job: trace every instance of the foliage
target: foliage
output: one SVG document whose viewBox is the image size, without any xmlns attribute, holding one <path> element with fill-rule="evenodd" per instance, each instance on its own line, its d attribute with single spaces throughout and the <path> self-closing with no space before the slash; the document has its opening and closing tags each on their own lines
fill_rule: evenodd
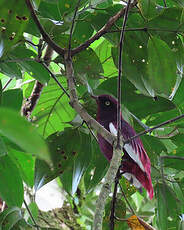
<svg viewBox="0 0 184 230">
<path fill-rule="evenodd" d="M 62 214 L 62 220 L 69 229 L 91 229 L 97 195 L 108 166 L 107 162 L 100 152 L 98 144 L 88 128 L 69 104 L 69 98 L 52 78 L 50 73 L 43 64 L 46 53 L 46 44 L 26 5 L 26 1 L 16 0 L 0 0 L 0 27 L 1 31 L 0 40 L 0 196 L 9 207 L 0 213 L 0 229 L 4 230 L 17 229 L 35 229 L 34 223 L 25 219 L 22 206 L 24 198 L 24 188 L 38 189 L 53 179 L 58 178 L 60 186 L 66 193 L 66 205 L 61 209 L 68 213 L 68 217 Z M 122 81 L 122 112 L 125 119 L 133 125 L 138 133 L 146 126 L 152 127 L 184 113 L 184 81 L 183 77 L 184 55 L 183 35 L 184 31 L 184 3 L 179 0 L 138 0 L 137 6 L 130 10 L 127 22 L 122 61 L 123 76 Z M 152 177 L 155 193 L 154 199 L 149 201 L 144 190 L 141 194 L 123 178 L 120 182 L 126 197 L 138 216 L 143 216 L 145 221 L 152 224 L 156 229 L 164 230 L 171 229 L 176 230 L 182 225 L 180 217 L 184 212 L 184 120 L 180 119 L 141 137 L 146 150 L 151 160 L 152 170 Z M 120 17 L 115 23 L 103 36 L 91 43 L 88 48 L 77 53 L 72 58 L 75 74 L 76 88 L 80 101 L 90 114 L 95 118 L 96 104 L 90 96 L 91 90 L 96 94 L 105 93 L 117 96 L 117 87 L 119 40 L 123 17 Z M 73 49 L 86 42 L 107 23 L 109 19 L 125 6 L 120 0 L 82 0 L 79 6 L 75 22 L 71 45 Z M 38 18 L 44 29 L 54 41 L 62 48 L 68 48 L 70 36 L 71 23 L 78 1 L 57 0 L 33 0 Z M 50 70 L 68 93 L 68 87 L 66 77 L 65 64 L 62 56 L 55 52 L 51 56 Z M 115 221 L 115 229 L 129 229 L 126 220 L 132 216 L 121 192 L 118 191 L 118 203 L 116 212 L 121 221 Z M 36 105 L 29 115 L 27 120 L 21 116 L 28 102 Z M 110 207 L 110 200 L 106 206 L 103 227 L 108 230 Z M 38 93 L 38 101 L 31 101 L 38 80 L 44 89 Z M 39 229 L 61 229 L 61 224 L 51 228 L 43 222 Z M 38 213 L 38 207 L 33 204 L 32 212 Z M 38 215 L 34 215 L 35 220 L 39 219 Z"/>
</svg>

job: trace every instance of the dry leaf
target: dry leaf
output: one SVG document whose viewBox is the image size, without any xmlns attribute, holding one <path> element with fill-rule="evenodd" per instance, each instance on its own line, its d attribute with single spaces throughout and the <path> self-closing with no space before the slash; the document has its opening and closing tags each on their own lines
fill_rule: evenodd
<svg viewBox="0 0 184 230">
<path fill-rule="evenodd" d="M 130 218 L 128 218 L 127 222 L 129 226 L 131 229 L 132 230 L 145 230 L 145 229 L 140 223 L 136 215 L 131 216 Z"/>
</svg>

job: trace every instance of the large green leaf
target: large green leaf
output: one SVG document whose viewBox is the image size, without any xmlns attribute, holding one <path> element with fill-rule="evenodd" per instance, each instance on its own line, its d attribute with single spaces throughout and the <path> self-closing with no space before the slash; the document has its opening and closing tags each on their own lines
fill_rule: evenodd
<svg viewBox="0 0 184 230">
<path fill-rule="evenodd" d="M 8 151 L 4 142 L 3 138 L 1 136 L 0 139 L 0 156 L 3 156 L 7 154 L 8 152 Z"/>
<path fill-rule="evenodd" d="M 166 206 L 167 208 L 167 203 L 165 195 L 164 188 L 163 184 L 157 184 L 156 189 L 157 201 L 157 205 L 158 211 L 157 209 L 157 214 L 159 229 L 162 230 L 167 230 L 168 228 L 168 218 L 167 220 L 168 216 L 167 210 Z"/>
<path fill-rule="evenodd" d="M 47 141 L 51 152 L 53 165 L 51 170 L 49 166 L 44 162 L 40 160 L 36 160 L 35 184 L 35 189 L 39 189 L 42 186 L 58 176 L 64 173 L 66 176 L 66 181 L 64 178 L 61 183 L 65 183 L 64 188 L 70 193 L 75 192 L 80 181 L 81 177 L 88 166 L 90 162 L 91 158 L 91 145 L 90 136 L 84 133 L 80 132 L 77 128 L 74 129 L 70 128 L 66 128 L 63 132 L 53 134 L 48 137 Z"/>
<path fill-rule="evenodd" d="M 36 53 L 31 50 L 28 49 L 24 46 L 17 46 L 10 52 L 8 57 L 13 60 L 15 60 L 15 61 L 10 64 L 14 63 L 16 64 L 16 59 L 20 60 L 19 63 L 20 68 L 25 71 L 29 73 L 32 77 L 44 84 L 44 83 L 48 83 L 48 82 L 50 78 L 49 72 L 44 68 L 42 64 L 33 59 L 36 58 Z M 2 64 L 6 64 L 6 60 L 5 59 L 5 63 Z M 30 57 L 30 60 L 26 60 L 29 59 Z M 8 62 L 7 64 L 9 64 Z"/>
<path fill-rule="evenodd" d="M 4 92 L 3 91 L 2 98 L 1 106 L 5 107 L 19 111 L 20 111 L 22 104 L 23 98 L 23 94 L 22 90 L 17 88 L 18 89 L 11 89 Z"/>
<path fill-rule="evenodd" d="M 159 15 L 155 18 L 149 21 L 147 25 L 149 29 L 150 28 L 155 28 L 157 32 L 158 31 L 161 29 L 163 30 L 165 29 L 164 33 L 166 33 L 170 31 L 178 31 L 176 30 L 183 31 L 184 29 L 184 23 L 180 24 L 180 20 L 179 20 L 181 16 L 182 10 L 183 9 L 175 7 L 171 7 L 169 8 L 165 8 L 160 15 Z M 163 33 L 163 31 L 160 32 Z"/>
<path fill-rule="evenodd" d="M 49 161 L 50 161 L 50 155 L 49 155 L 47 147 L 44 141 L 38 134 L 35 129 L 37 129 L 14 111 L 9 109 L 4 108 L 0 108 L 0 133 L 8 138 L 13 142 L 23 149 L 26 152 L 35 154 L 38 157 L 44 160 Z"/>
<path fill-rule="evenodd" d="M 1 63 L 0 61 L 0 71 L 4 74 L 11 78 L 17 77 L 15 78 L 19 79 L 22 78 L 22 74 L 19 67 L 17 63 L 11 62 L 3 62 Z"/>
<path fill-rule="evenodd" d="M 150 19 L 158 15 L 158 11 L 159 12 L 157 8 L 156 10 L 156 1 L 154 0 L 138 0 L 139 7 L 143 16 L 148 19 Z"/>
<path fill-rule="evenodd" d="M 148 45 L 148 65 L 149 81 L 152 86 L 158 94 L 169 96 L 171 94 L 172 90 L 173 89 L 176 82 L 176 64 L 173 52 L 171 50 L 165 42 L 155 37 L 153 37 L 149 40 Z"/>
<path fill-rule="evenodd" d="M 158 204 L 158 215 L 157 213 L 159 228 L 160 230 L 164 230 L 168 229 L 168 226 L 171 227 L 175 228 L 178 224 L 179 221 L 178 216 L 180 212 L 180 211 L 178 208 L 179 204 L 180 205 L 179 201 L 176 196 L 176 195 L 172 189 L 171 188 L 171 187 L 164 183 L 158 183 L 156 187 L 157 200 Z"/>
<path fill-rule="evenodd" d="M 8 206 L 16 206 L 21 207 L 23 200 L 23 193 L 24 195 L 22 179 L 20 174 L 19 170 L 11 159 L 8 155 L 6 155 L 0 157 L 0 195 L 2 199 L 6 202 Z"/>
<path fill-rule="evenodd" d="M 95 49 L 95 51 L 99 58 L 101 63 L 102 63 L 104 71 L 104 76 L 112 76 L 117 75 L 118 71 L 113 61 L 111 52 L 112 44 L 106 40 L 101 38 L 101 42 L 100 43 Z"/>
<path fill-rule="evenodd" d="M 99 144 L 95 141 L 97 140 L 93 140 L 92 145 L 92 147 L 93 157 L 91 161 L 90 166 L 85 174 L 84 180 L 86 189 L 87 191 L 88 192 L 95 188 L 96 185 L 101 181 L 105 174 L 109 166 L 109 162 L 107 160 L 101 152 L 99 146 Z M 93 171 L 93 175 L 91 175 L 91 171 Z"/>
<path fill-rule="evenodd" d="M 33 187 L 34 183 L 34 167 L 35 159 L 30 155 L 24 153 L 20 151 L 17 151 L 13 149 L 9 149 L 9 153 L 19 169 L 21 174 L 21 176 L 24 181 L 28 186 Z"/>
<path fill-rule="evenodd" d="M 5 56 L 9 50 L 21 39 L 25 28 L 26 28 L 29 17 L 29 12 L 26 6 L 25 1 L 17 0 L 13 0 L 9 1 L 1 0 L 0 3 L 0 9 L 1 19 L 0 23 L 1 29 L 1 38 L 3 42 L 3 51 Z"/>
<path fill-rule="evenodd" d="M 93 79 L 98 78 L 102 75 L 104 71 L 101 63 L 98 57 L 94 51 L 90 48 L 86 50 L 85 50 L 73 57 L 73 64 L 75 72 L 75 73 L 79 79 L 79 82 L 81 77 L 81 83 L 83 79 L 83 77 L 85 81 L 85 78 L 87 76 Z"/>
<path fill-rule="evenodd" d="M 88 12 L 86 12 L 82 14 L 81 13 L 75 27 L 72 38 L 75 40 L 76 40 L 77 44 L 79 41 L 80 43 L 84 42 L 89 39 L 92 35 L 94 30 L 93 27 L 92 27 L 90 22 L 87 17 L 91 14 Z"/>
<path fill-rule="evenodd" d="M 74 117 L 75 116 L 75 112 L 69 104 L 69 98 L 65 95 L 61 89 L 52 78 L 49 82 L 48 86 L 43 89 L 40 99 L 37 105 L 32 114 L 34 119 L 34 121 L 38 126 L 38 130 L 42 135 L 46 137 L 58 131 L 64 130 L 64 126 L 65 127 L 71 126 L 67 122 L 71 121 Z M 67 89 L 67 83 L 65 78 L 59 75 L 58 79 L 64 88 Z"/>
</svg>

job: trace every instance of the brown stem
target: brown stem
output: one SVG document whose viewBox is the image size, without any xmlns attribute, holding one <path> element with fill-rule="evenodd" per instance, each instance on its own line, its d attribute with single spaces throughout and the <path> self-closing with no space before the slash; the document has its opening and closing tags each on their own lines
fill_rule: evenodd
<svg viewBox="0 0 184 230">
<path fill-rule="evenodd" d="M 110 18 L 106 24 L 98 31 L 97 32 L 97 33 L 84 43 L 77 47 L 71 51 L 71 55 L 74 56 L 76 54 L 89 47 L 91 43 L 92 43 L 96 40 L 97 40 L 109 31 L 109 29 L 113 26 L 116 21 L 124 15 L 125 11 L 126 8 L 122 8 L 117 14 Z M 129 9 L 133 8 L 137 3 L 137 0 L 134 0 L 132 4 L 131 2 Z"/>
<path fill-rule="evenodd" d="M 125 33 L 125 29 L 128 17 L 128 14 L 131 0 L 128 0 L 127 7 L 126 5 L 125 11 L 123 23 L 121 32 L 120 37 L 119 52 L 118 69 L 119 70 L 118 73 L 117 91 L 118 98 L 117 113 L 117 127 L 118 131 L 117 136 L 117 145 L 118 149 L 120 147 L 120 143 L 121 127 L 121 86 L 122 68 L 122 57 L 124 41 Z"/>
<path fill-rule="evenodd" d="M 37 26 L 43 38 L 48 44 L 51 48 L 59 54 L 63 56 L 64 56 L 65 50 L 59 46 L 53 41 L 40 23 L 34 9 L 32 4 L 31 1 L 32 0 L 25 0 L 27 6 L 35 23 Z"/>
<path fill-rule="evenodd" d="M 28 98 L 26 102 L 22 107 L 22 115 L 28 118 L 29 118 L 35 107 L 40 97 L 44 86 L 41 82 L 37 81 L 36 81 L 32 92 L 30 97 Z M 47 46 L 46 52 L 43 59 L 47 66 L 50 64 L 51 58 L 53 53 L 53 49 L 51 47 Z"/>
<path fill-rule="evenodd" d="M 82 106 L 79 102 L 78 99 L 75 86 L 74 76 L 74 72 L 71 58 L 68 58 L 68 54 L 66 54 L 65 57 L 65 64 L 68 81 L 68 86 L 70 93 L 70 104 L 76 111 L 81 117 L 89 126 L 93 128 L 103 136 L 109 143 L 113 145 L 113 144 L 116 139 L 116 137 L 109 132 L 94 119 L 92 118 Z"/>
<path fill-rule="evenodd" d="M 158 125 L 152 128 L 146 129 L 148 130 L 143 131 L 132 137 L 127 140 L 125 140 L 124 144 L 129 143 L 134 139 L 143 135 L 144 135 L 149 132 L 153 132 L 152 131 L 165 125 L 168 124 L 172 123 L 182 118 L 184 118 L 184 114 L 181 115 L 174 118 L 161 123 Z"/>
</svg>

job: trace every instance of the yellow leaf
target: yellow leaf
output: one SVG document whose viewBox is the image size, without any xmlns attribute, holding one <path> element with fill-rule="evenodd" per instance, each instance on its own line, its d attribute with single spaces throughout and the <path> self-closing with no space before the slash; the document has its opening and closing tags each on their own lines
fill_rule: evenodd
<svg viewBox="0 0 184 230">
<path fill-rule="evenodd" d="M 131 229 L 132 230 L 145 230 L 145 229 L 140 223 L 136 215 L 131 216 L 130 218 L 128 218 L 127 222 L 129 226 Z"/>
</svg>

